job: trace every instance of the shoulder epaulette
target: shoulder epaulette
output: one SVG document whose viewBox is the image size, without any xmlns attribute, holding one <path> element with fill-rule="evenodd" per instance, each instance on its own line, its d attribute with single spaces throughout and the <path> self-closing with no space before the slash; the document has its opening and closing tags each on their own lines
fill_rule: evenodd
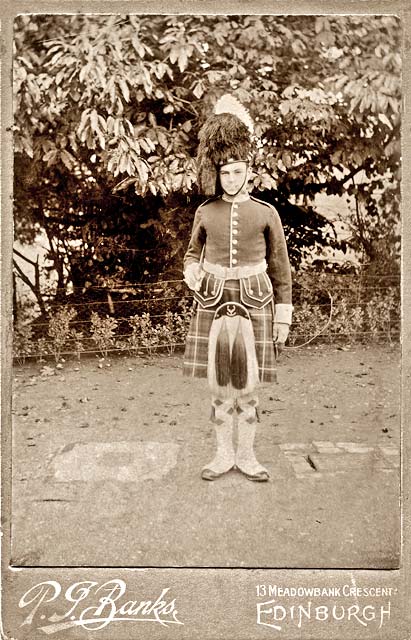
<svg viewBox="0 0 411 640">
<path fill-rule="evenodd" d="M 266 206 L 272 210 L 276 211 L 275 207 L 270 203 L 263 200 L 257 198 L 253 196 L 250 196 L 250 199 L 261 204 Z"/>
<path fill-rule="evenodd" d="M 200 208 L 206 205 L 211 203 L 212 202 L 217 200 L 220 199 L 220 196 L 212 196 L 200 204 L 199 207 Z"/>
</svg>

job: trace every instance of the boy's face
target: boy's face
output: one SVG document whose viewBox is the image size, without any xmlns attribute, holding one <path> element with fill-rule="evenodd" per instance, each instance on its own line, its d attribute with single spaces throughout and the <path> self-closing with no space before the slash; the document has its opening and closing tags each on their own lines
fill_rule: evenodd
<svg viewBox="0 0 411 640">
<path fill-rule="evenodd" d="M 246 191 L 248 179 L 248 164 L 243 161 L 229 163 L 220 167 L 219 171 L 220 183 L 223 190 L 227 195 L 232 196 L 236 195 L 241 192 Z"/>
</svg>

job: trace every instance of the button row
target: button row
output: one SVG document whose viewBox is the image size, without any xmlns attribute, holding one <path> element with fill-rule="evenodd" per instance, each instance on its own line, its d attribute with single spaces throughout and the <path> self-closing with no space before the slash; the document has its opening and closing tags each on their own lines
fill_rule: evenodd
<svg viewBox="0 0 411 640">
<path fill-rule="evenodd" d="M 234 203 L 232 206 L 232 216 L 233 218 L 237 218 L 239 213 L 235 210 L 238 208 L 238 204 Z M 232 238 L 231 240 L 233 245 L 234 245 L 238 244 L 238 240 L 236 238 Z M 234 227 L 238 226 L 238 220 L 233 219 L 232 224 Z M 236 265 L 238 261 L 236 258 L 232 258 L 232 265 Z M 237 253 L 238 252 L 236 248 L 232 248 L 232 255 L 236 255 Z M 238 229 L 233 229 L 232 231 L 233 235 L 237 235 L 238 233 Z"/>
</svg>

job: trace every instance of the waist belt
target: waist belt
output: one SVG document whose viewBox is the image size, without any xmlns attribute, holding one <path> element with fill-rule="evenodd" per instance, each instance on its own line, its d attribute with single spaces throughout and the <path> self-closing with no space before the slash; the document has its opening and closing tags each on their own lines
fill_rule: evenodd
<svg viewBox="0 0 411 640">
<path fill-rule="evenodd" d="M 267 264 L 265 260 L 255 265 L 249 265 L 234 267 L 224 267 L 220 265 L 211 263 L 205 260 L 204 261 L 202 267 L 204 271 L 224 280 L 237 280 L 266 272 Z"/>
</svg>

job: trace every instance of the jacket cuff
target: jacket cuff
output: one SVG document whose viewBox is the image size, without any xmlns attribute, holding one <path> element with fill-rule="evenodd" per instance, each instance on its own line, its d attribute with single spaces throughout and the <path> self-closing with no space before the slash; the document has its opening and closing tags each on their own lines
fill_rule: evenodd
<svg viewBox="0 0 411 640">
<path fill-rule="evenodd" d="M 197 258 L 193 257 L 189 257 L 189 258 L 184 259 L 183 264 L 183 271 L 185 272 L 190 265 L 193 264 L 199 264 L 199 260 Z"/>
<path fill-rule="evenodd" d="M 290 325 L 292 321 L 292 317 L 293 305 L 289 304 L 281 303 L 277 303 L 279 304 L 275 304 L 275 311 L 274 322 L 282 323 Z"/>
</svg>

